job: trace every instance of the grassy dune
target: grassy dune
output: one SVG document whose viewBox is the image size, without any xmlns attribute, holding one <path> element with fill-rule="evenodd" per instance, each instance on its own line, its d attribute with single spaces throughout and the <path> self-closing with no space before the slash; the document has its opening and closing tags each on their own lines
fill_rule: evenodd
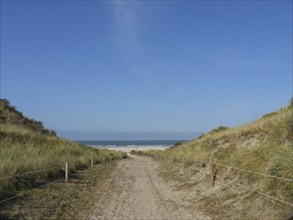
<svg viewBox="0 0 293 220">
<path fill-rule="evenodd" d="M 249 172 L 240 171 L 231 167 L 233 167 L 293 180 L 293 98 L 290 105 L 275 112 L 266 115 L 252 123 L 233 128 L 229 128 L 221 127 L 203 135 L 200 137 L 189 142 L 175 146 L 165 151 L 156 151 L 140 152 L 143 154 L 157 158 L 161 161 L 163 169 L 162 173 L 168 178 L 174 178 L 181 182 L 181 188 L 188 188 L 194 190 L 195 202 L 199 208 L 217 218 L 246 218 L 281 219 L 289 217 L 291 214 L 292 206 L 279 202 L 254 192 L 248 189 L 263 192 L 270 196 L 289 203 L 293 203 L 293 182 L 264 176 Z M 212 170 L 217 173 L 214 177 L 212 174 Z"/>
<path fill-rule="evenodd" d="M 72 172 L 90 166 L 90 159 L 93 158 L 95 163 L 102 163 L 104 159 L 109 161 L 110 158 L 124 158 L 128 155 L 116 151 L 112 151 L 90 148 L 68 140 L 63 139 L 58 137 L 55 132 L 44 128 L 42 123 L 26 117 L 15 109 L 7 100 L 0 99 L 0 184 L 0 192 L 5 194 L 4 192 L 11 192 L 17 190 L 44 183 L 49 180 L 60 178 L 65 174 L 62 168 L 65 162 L 69 162 L 69 171 Z M 37 171 L 42 170 L 41 172 L 22 175 L 24 173 Z"/>
</svg>

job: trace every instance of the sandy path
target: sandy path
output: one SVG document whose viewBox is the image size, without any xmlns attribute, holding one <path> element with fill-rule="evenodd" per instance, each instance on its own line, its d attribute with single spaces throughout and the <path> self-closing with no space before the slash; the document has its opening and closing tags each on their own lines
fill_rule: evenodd
<svg viewBox="0 0 293 220">
<path fill-rule="evenodd" d="M 120 161 L 116 172 L 112 187 L 105 194 L 96 205 L 96 209 L 90 219 L 208 219 L 207 217 L 199 213 L 194 213 L 187 209 L 180 192 L 172 190 L 158 175 L 158 166 L 156 162 L 149 158 L 143 157 L 135 157 L 131 160 Z"/>
</svg>

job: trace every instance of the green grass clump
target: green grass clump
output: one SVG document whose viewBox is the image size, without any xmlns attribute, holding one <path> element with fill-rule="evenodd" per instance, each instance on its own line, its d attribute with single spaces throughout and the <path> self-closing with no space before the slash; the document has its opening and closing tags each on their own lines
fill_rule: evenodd
<svg viewBox="0 0 293 220">
<path fill-rule="evenodd" d="M 115 151 L 110 151 L 106 149 L 97 149 L 79 144 L 75 142 L 57 137 L 56 132 L 44 128 L 41 122 L 26 118 L 23 114 L 17 111 L 15 107 L 11 106 L 7 100 L 0 99 L 0 184 L 0 194 L 6 191 L 13 191 L 29 187 L 64 176 L 63 166 L 65 162 L 68 162 L 70 172 L 89 167 L 91 158 L 96 163 L 101 163 L 105 160 L 108 161 L 115 158 L 124 158 L 128 156 L 124 153 Z M 33 172 L 41 170 L 42 171 L 34 174 Z M 30 174 L 23 175 L 21 174 L 32 172 Z"/>
</svg>

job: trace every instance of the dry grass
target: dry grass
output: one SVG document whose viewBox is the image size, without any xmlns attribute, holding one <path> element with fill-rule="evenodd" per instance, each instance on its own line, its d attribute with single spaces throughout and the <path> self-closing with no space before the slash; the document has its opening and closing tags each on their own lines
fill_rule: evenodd
<svg viewBox="0 0 293 220">
<path fill-rule="evenodd" d="M 54 181 L 54 183 L 43 188 L 37 189 L 25 196 L 20 197 L 16 200 L 3 204 L 0 210 L 0 219 L 87 219 L 90 214 L 92 214 L 96 207 L 95 205 L 99 200 L 105 196 L 105 192 L 107 192 L 111 186 L 113 180 L 116 167 L 116 162 L 111 163 L 99 164 L 89 169 L 84 170 L 76 173 L 70 177 L 68 182 L 66 184 L 63 180 L 59 181 Z"/>
<path fill-rule="evenodd" d="M 210 166 L 212 161 L 220 164 L 239 168 L 285 178 L 293 179 L 293 147 L 292 143 L 293 139 L 293 105 L 290 106 L 283 108 L 276 112 L 267 115 L 249 124 L 229 129 L 215 129 L 211 132 L 206 134 L 201 137 L 179 146 L 171 148 L 165 151 L 149 151 L 142 154 L 159 158 L 163 167 L 163 174 L 169 178 L 172 178 L 180 181 L 182 187 L 190 186 L 193 190 L 199 190 L 204 196 L 195 203 L 205 211 L 213 213 L 216 218 L 260 218 L 265 216 L 274 219 L 278 219 L 290 216 L 290 206 L 266 198 L 243 188 L 235 184 L 240 184 L 260 191 L 284 201 L 291 203 L 293 202 L 293 182 L 266 177 L 233 169 L 223 166 L 215 165 L 218 175 L 224 177 L 222 181 L 218 176 L 213 187 L 210 182 L 211 180 Z M 242 196 L 236 196 L 232 188 L 235 187 Z M 235 182 L 233 186 L 225 187 L 222 185 L 229 185 L 230 181 Z M 260 203 L 262 207 L 257 211 L 254 207 L 260 207 Z M 214 191 L 215 186 L 219 188 L 219 191 Z M 237 211 L 240 206 L 242 215 Z M 204 208 L 208 202 L 208 209 Z M 236 208 L 234 204 L 238 204 Z"/>
<path fill-rule="evenodd" d="M 96 149 L 78 144 L 78 143 L 59 138 L 54 131 L 50 131 L 44 128 L 41 122 L 26 118 L 5 100 L 0 100 L 0 148 L 1 152 L 0 157 L 0 200 L 6 197 L 7 192 L 12 192 L 37 185 L 53 179 L 61 178 L 64 174 L 63 168 L 65 162 L 69 162 L 69 171 L 74 172 L 77 170 L 89 167 L 91 158 L 93 158 L 94 163 L 102 163 L 104 159 L 109 161 L 110 158 L 124 158 L 128 156 L 124 153 L 102 149 Z M 39 170 L 45 170 L 41 172 L 22 175 L 24 173 L 37 171 Z"/>
</svg>

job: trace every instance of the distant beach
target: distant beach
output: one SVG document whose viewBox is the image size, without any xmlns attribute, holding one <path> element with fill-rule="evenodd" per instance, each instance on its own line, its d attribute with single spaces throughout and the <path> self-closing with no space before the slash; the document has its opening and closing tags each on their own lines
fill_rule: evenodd
<svg viewBox="0 0 293 220">
<path fill-rule="evenodd" d="M 111 148 L 100 146 L 95 146 L 98 148 L 107 148 L 105 149 L 120 151 L 124 152 L 129 153 L 133 150 L 139 151 L 156 150 L 166 150 L 168 147 L 151 146 L 146 146 L 130 147 L 111 147 Z"/>
<path fill-rule="evenodd" d="M 155 149 L 156 150 L 164 150 L 172 146 L 178 142 L 185 142 L 185 140 L 126 140 L 118 141 L 120 140 L 110 141 L 97 141 L 87 140 L 83 140 L 81 141 L 76 141 L 79 143 L 89 146 L 93 147 L 120 151 L 129 153 L 130 151 L 134 150 L 143 151 Z"/>
</svg>

